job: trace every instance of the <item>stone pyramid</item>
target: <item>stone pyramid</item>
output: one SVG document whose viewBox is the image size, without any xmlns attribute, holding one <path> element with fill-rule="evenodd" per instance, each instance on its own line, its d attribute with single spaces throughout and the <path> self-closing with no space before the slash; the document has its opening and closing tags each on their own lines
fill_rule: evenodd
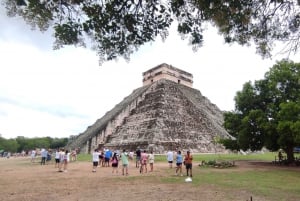
<svg viewBox="0 0 300 201">
<path fill-rule="evenodd" d="M 108 148 L 114 150 L 119 150 L 123 149 L 130 150 L 143 149 L 152 150 L 156 153 L 163 153 L 169 150 L 179 149 L 205 153 L 221 152 L 225 151 L 224 147 L 215 142 L 217 138 L 232 138 L 222 126 L 223 122 L 223 116 L 222 112 L 216 105 L 211 103 L 206 97 L 202 96 L 199 90 L 175 82 L 168 79 L 161 78 L 135 90 L 127 97 L 101 118 L 96 121 L 93 125 L 88 127 L 86 131 L 71 139 L 67 147 L 74 148 L 81 147 L 81 152 L 89 153 L 96 148 Z"/>
</svg>

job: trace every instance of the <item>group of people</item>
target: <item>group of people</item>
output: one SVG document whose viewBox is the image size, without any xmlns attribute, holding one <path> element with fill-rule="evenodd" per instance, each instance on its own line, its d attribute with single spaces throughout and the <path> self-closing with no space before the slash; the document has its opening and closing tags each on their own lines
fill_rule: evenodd
<svg viewBox="0 0 300 201">
<path fill-rule="evenodd" d="M 192 165 L 193 157 L 190 152 L 191 151 L 187 151 L 186 155 L 184 157 L 179 149 L 177 152 L 178 153 L 175 153 L 170 150 L 167 153 L 167 160 L 170 168 L 172 168 L 173 164 L 173 161 L 176 161 L 176 164 L 175 175 L 178 175 L 183 176 L 182 167 L 184 164 L 186 169 L 186 174 L 188 177 L 192 177 Z"/>
<path fill-rule="evenodd" d="M 112 170 L 113 175 L 114 173 L 118 174 L 119 161 L 123 162 L 122 163 L 122 175 L 128 175 L 128 167 L 129 163 L 128 158 L 128 152 L 127 154 L 126 150 L 123 150 L 121 154 L 117 151 L 116 152 L 112 152 L 108 149 L 104 150 L 104 152 L 101 152 L 97 149 L 95 149 L 92 155 L 93 167 L 92 172 L 96 172 L 96 168 L 101 164 L 105 167 L 109 167 L 111 162 Z"/>
<path fill-rule="evenodd" d="M 150 172 L 153 172 L 154 159 L 155 159 L 153 152 L 154 151 L 150 151 L 149 155 L 145 149 L 143 152 L 139 149 L 136 152 L 136 168 L 139 168 L 139 170 L 141 174 L 149 172 L 148 171 L 147 165 L 149 162 L 150 168 Z"/>
<path fill-rule="evenodd" d="M 108 167 L 112 166 L 112 174 L 118 174 L 120 160 L 122 164 L 122 175 L 128 175 L 128 170 L 129 160 L 134 160 L 134 154 L 133 150 L 128 153 L 124 149 L 121 154 L 119 151 L 112 151 L 108 149 L 104 149 L 102 152 L 97 149 L 95 149 L 92 155 L 93 167 L 92 172 L 96 172 L 97 167 L 100 166 L 104 167 Z M 175 174 L 178 175 L 183 176 L 183 172 L 182 167 L 185 166 L 186 170 L 186 175 L 192 178 L 192 165 L 193 157 L 189 150 L 184 157 L 179 149 L 177 152 L 169 151 L 167 153 L 167 160 L 170 168 L 172 168 L 174 160 L 176 164 Z M 155 156 L 154 157 L 153 151 L 147 152 L 147 150 L 143 150 L 137 149 L 135 153 L 136 161 L 135 165 L 139 170 L 140 174 L 147 173 L 148 171 L 148 163 L 150 167 L 149 172 L 153 172 Z"/>
<path fill-rule="evenodd" d="M 59 149 L 58 148 L 55 152 L 55 168 L 58 168 L 58 172 L 67 172 L 68 164 L 70 161 L 70 157 L 71 153 L 67 150 L 66 150 L 63 148 Z"/>
</svg>

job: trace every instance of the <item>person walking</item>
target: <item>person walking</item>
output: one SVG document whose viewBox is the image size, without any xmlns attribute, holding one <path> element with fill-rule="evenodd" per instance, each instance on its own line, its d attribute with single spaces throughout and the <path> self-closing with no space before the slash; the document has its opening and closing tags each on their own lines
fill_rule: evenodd
<svg viewBox="0 0 300 201">
<path fill-rule="evenodd" d="M 175 175 L 178 175 L 178 171 L 180 175 L 180 176 L 184 176 L 182 174 L 182 169 L 183 157 L 180 150 L 179 152 L 178 150 L 176 157 L 176 168 Z"/>
<path fill-rule="evenodd" d="M 105 167 L 109 167 L 110 165 L 110 160 L 112 156 L 112 150 L 111 152 L 108 148 L 107 151 L 106 149 L 104 154 L 105 160 Z"/>
<path fill-rule="evenodd" d="M 172 168 L 173 161 L 174 159 L 173 153 L 170 149 L 167 153 L 167 160 L 170 168 Z"/>
<path fill-rule="evenodd" d="M 122 175 L 126 175 L 124 174 L 128 175 L 128 167 L 129 163 L 127 154 L 125 149 L 124 149 L 121 155 L 122 167 Z"/>
<path fill-rule="evenodd" d="M 48 151 L 46 149 L 42 149 L 41 152 L 41 165 L 45 165 L 46 163 L 46 157 L 47 159 Z"/>
<path fill-rule="evenodd" d="M 185 155 L 184 162 L 185 163 L 187 176 L 193 177 L 192 176 L 192 163 L 193 157 L 190 152 L 191 151 L 187 151 L 187 154 Z"/>
<path fill-rule="evenodd" d="M 99 163 L 99 158 L 100 152 L 99 154 L 98 149 L 95 149 L 92 155 L 92 158 L 93 168 L 92 172 L 96 172 L 96 169 Z"/>
<path fill-rule="evenodd" d="M 136 168 L 139 168 L 141 157 L 141 151 L 142 150 L 138 149 L 136 151 Z"/>
<path fill-rule="evenodd" d="M 60 160 L 59 165 L 59 170 L 57 171 L 62 172 L 63 172 L 63 168 L 65 155 L 65 151 L 64 148 L 61 148 L 59 152 L 59 162 Z"/>
<path fill-rule="evenodd" d="M 118 156 L 116 152 L 112 155 L 114 156 L 111 158 L 112 170 L 112 174 L 114 174 L 115 170 L 117 175 L 118 173 Z"/>
<path fill-rule="evenodd" d="M 68 164 L 70 160 L 70 155 L 69 150 L 66 150 L 64 155 L 63 162 L 63 171 L 66 172 L 67 172 Z"/>
<path fill-rule="evenodd" d="M 144 173 L 145 170 L 145 173 L 147 173 L 147 169 L 148 155 L 145 149 L 142 154 L 141 152 L 141 163 L 140 172 L 141 174 Z"/>
<path fill-rule="evenodd" d="M 31 153 L 31 162 L 34 163 L 35 162 L 36 154 L 36 150 L 32 150 Z"/>
<path fill-rule="evenodd" d="M 150 172 L 153 172 L 154 161 L 155 157 L 154 156 L 153 151 L 150 151 L 149 158 Z"/>
<path fill-rule="evenodd" d="M 60 150 L 56 149 L 55 154 L 55 168 L 59 168 L 60 158 L 59 151 Z"/>
</svg>

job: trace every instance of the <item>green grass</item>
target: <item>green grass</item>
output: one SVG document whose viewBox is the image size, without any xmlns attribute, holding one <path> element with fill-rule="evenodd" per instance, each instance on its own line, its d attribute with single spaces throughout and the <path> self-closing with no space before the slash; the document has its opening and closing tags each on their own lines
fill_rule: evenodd
<svg viewBox="0 0 300 201">
<path fill-rule="evenodd" d="M 215 160 L 228 160 L 232 161 L 243 160 L 255 160 L 266 161 L 270 161 L 270 162 L 274 160 L 275 156 L 277 156 L 277 153 L 275 152 L 265 152 L 267 153 L 259 154 L 261 153 L 244 155 L 240 154 L 193 154 L 194 161 L 196 162 L 200 162 L 204 160 L 206 161 Z M 79 154 L 78 156 L 78 160 L 81 161 L 91 161 L 92 159 L 92 155 L 90 154 Z M 155 155 L 155 161 L 158 162 L 162 162 L 166 161 L 166 155 Z M 295 154 L 295 156 L 299 157 L 300 155 L 300 154 Z"/>
<path fill-rule="evenodd" d="M 194 159 L 193 172 L 193 181 L 191 185 L 202 188 L 201 186 L 208 188 L 214 187 L 213 188 L 225 193 L 227 201 L 235 194 L 239 194 L 239 192 L 246 192 L 256 198 L 275 201 L 300 200 L 300 177 L 299 170 L 285 168 L 285 169 L 280 168 L 276 168 L 257 169 L 254 164 L 253 168 L 243 169 L 239 169 L 239 167 L 234 167 L 222 169 L 218 169 L 205 166 L 197 166 L 202 161 L 208 161 L 212 160 L 223 161 L 239 161 L 244 160 L 263 161 L 272 162 L 277 153 L 273 152 L 269 152 L 261 154 L 250 154 L 246 155 L 236 154 L 193 154 Z M 146 178 L 157 180 L 162 183 L 183 184 L 185 177 L 165 176 L 166 177 L 152 178 L 153 177 Z M 91 161 L 92 157 L 91 154 L 79 154 L 78 159 L 80 161 Z M 155 155 L 155 162 L 166 162 L 166 155 Z M 165 168 L 165 175 L 174 175 L 174 169 Z M 133 177 L 129 179 L 133 181 L 136 179 L 140 179 L 140 177 Z M 183 168 L 184 174 L 186 170 Z M 299 157 L 299 154 L 295 155 Z"/>
<path fill-rule="evenodd" d="M 225 192 L 247 192 L 255 197 L 266 198 L 266 200 L 278 201 L 293 200 L 300 200 L 300 185 L 299 187 L 300 177 L 299 170 L 279 169 L 257 170 L 253 166 L 253 169 L 243 170 L 238 170 L 238 167 L 231 168 L 225 169 L 218 169 L 205 167 L 193 166 L 193 180 L 192 184 L 193 186 L 201 188 L 201 186 L 206 187 L 212 186 L 220 191 Z M 176 184 L 182 184 L 185 177 L 180 177 L 173 176 L 169 177 L 165 177 L 161 178 L 161 182 Z M 166 169 L 166 174 L 173 175 L 173 170 Z"/>
<path fill-rule="evenodd" d="M 300 200 L 300 177 L 299 170 L 284 168 L 286 169 L 278 168 L 264 169 L 256 169 L 256 167 L 241 170 L 237 167 L 235 167 L 224 169 L 218 169 L 209 167 L 197 166 L 197 162 L 204 160 L 206 161 L 213 160 L 230 160 L 239 161 L 243 160 L 266 161 L 272 162 L 277 153 L 268 152 L 270 153 L 245 155 L 229 154 L 194 154 L 195 162 L 193 166 L 193 179 L 192 186 L 212 186 L 223 191 L 229 191 L 241 192 L 246 191 L 255 197 L 263 197 L 269 200 L 279 201 L 292 200 Z M 182 177 L 168 177 L 160 179 L 163 181 L 161 182 L 174 183 L 182 183 L 183 181 Z M 171 170 L 167 169 L 165 174 L 172 174 Z M 165 156 L 161 159 L 165 160 Z"/>
</svg>

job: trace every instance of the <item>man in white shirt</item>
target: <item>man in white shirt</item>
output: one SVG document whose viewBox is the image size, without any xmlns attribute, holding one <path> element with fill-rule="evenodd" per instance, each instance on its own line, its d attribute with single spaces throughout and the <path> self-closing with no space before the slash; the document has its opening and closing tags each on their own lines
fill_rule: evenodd
<svg viewBox="0 0 300 201">
<path fill-rule="evenodd" d="M 173 152 L 170 150 L 167 152 L 167 160 L 169 164 L 169 167 L 172 168 L 172 166 L 174 158 Z"/>
</svg>

